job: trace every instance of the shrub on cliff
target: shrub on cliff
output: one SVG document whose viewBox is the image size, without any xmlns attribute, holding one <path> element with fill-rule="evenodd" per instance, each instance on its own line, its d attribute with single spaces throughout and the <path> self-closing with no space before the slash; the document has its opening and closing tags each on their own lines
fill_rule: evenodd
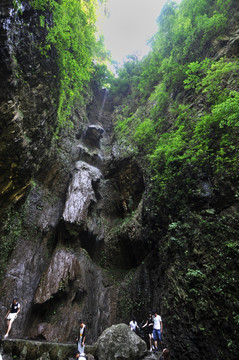
<svg viewBox="0 0 239 360">
<path fill-rule="evenodd" d="M 31 2 L 33 7 L 39 10 L 39 19 L 40 25 L 46 28 L 46 37 L 45 42 L 42 46 L 42 53 L 48 56 L 53 46 L 57 52 L 59 95 L 57 101 L 59 125 L 62 126 L 67 123 L 71 125 L 70 117 L 73 107 L 82 105 L 89 82 L 94 74 L 99 78 L 104 76 L 108 73 L 104 67 L 94 65 L 93 60 L 98 52 L 102 52 L 103 44 L 101 39 L 97 42 L 95 34 L 96 32 L 96 10 L 97 2 L 94 0 L 83 1 L 73 0 L 64 0 L 60 1 L 52 0 L 32 0 Z M 44 11 L 52 11 L 52 24 L 45 22 Z"/>
</svg>

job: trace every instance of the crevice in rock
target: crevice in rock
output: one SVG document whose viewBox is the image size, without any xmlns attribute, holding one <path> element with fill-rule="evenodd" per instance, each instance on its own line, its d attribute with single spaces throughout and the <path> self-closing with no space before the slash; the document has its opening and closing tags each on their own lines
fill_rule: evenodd
<svg viewBox="0 0 239 360">
<path fill-rule="evenodd" d="M 99 240 L 97 240 L 97 235 L 94 234 L 88 231 L 84 231 L 79 234 L 81 245 L 82 248 L 86 250 L 90 257 L 96 261 L 96 259 L 100 257 L 100 253 L 103 246 L 103 239 Z"/>
</svg>

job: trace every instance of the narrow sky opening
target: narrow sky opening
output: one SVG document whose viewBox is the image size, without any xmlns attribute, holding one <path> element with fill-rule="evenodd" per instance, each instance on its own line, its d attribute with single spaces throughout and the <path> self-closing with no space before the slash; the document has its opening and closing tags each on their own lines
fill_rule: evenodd
<svg viewBox="0 0 239 360">
<path fill-rule="evenodd" d="M 101 7 L 100 15 L 97 22 L 100 34 L 101 32 L 105 39 L 105 45 L 108 50 L 110 50 L 113 60 L 121 64 L 126 60 L 127 55 L 137 55 L 139 59 L 146 55 L 150 51 L 150 46 L 146 44 L 152 36 L 156 33 L 158 28 L 156 20 L 160 14 L 162 8 L 166 1 L 167 0 L 108 0 L 106 6 L 109 14 L 108 17 L 103 15 L 103 7 Z M 179 2 L 181 0 L 175 0 Z"/>
</svg>

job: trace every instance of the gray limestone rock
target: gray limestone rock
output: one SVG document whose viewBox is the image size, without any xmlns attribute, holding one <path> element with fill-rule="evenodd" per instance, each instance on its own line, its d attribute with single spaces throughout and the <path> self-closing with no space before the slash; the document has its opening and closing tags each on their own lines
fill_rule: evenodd
<svg viewBox="0 0 239 360">
<path fill-rule="evenodd" d="M 29 321 L 28 326 L 27 334 L 30 338 L 39 339 L 44 339 L 48 341 L 74 341 L 79 327 L 78 321 L 81 317 L 87 325 L 87 344 L 90 339 L 95 341 L 97 334 L 101 333 L 107 326 L 112 323 L 112 317 L 114 313 L 111 303 L 112 303 L 113 289 L 100 269 L 91 260 L 85 251 L 82 250 L 78 257 L 71 249 L 56 249 L 52 257 L 49 265 L 41 277 L 34 299 L 34 308 Z"/>
<path fill-rule="evenodd" d="M 76 349 L 75 344 L 50 343 L 45 342 L 33 341 L 18 339 L 13 340 L 5 340 L 3 343 L 3 359 L 16 359 L 23 360 L 27 359 L 32 360 L 30 359 L 46 360 L 50 359 L 54 360 L 67 359 L 71 358 L 73 356 Z"/>
<path fill-rule="evenodd" d="M 96 355 L 97 359 L 102 360 L 111 360 L 115 359 L 120 360 L 138 360 L 143 358 L 147 352 L 147 347 L 145 342 L 137 335 L 132 331 L 130 329 L 127 325 L 123 324 L 117 324 L 119 325 L 114 325 L 104 331 L 99 338 L 97 344 Z"/>
<path fill-rule="evenodd" d="M 48 270 L 42 278 L 37 289 L 35 296 L 34 302 L 40 304 L 45 302 L 51 298 L 55 294 L 63 287 L 67 286 L 69 281 L 73 281 L 79 276 L 80 272 L 80 265 L 77 256 L 70 251 L 65 250 L 61 249 L 57 249 L 54 255 L 51 260 Z"/>
<path fill-rule="evenodd" d="M 67 198 L 63 214 L 63 218 L 66 222 L 80 224 L 86 219 L 88 213 L 88 209 L 91 203 L 96 201 L 95 193 L 92 185 L 101 179 L 102 175 L 99 169 L 92 166 L 82 161 L 78 161 L 76 164 L 75 169 L 72 180 L 69 186 L 68 191 Z"/>
</svg>

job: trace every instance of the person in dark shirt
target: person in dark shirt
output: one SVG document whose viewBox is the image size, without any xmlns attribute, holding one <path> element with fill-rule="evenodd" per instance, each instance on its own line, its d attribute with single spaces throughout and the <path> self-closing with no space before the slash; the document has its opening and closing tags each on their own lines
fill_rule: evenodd
<svg viewBox="0 0 239 360">
<path fill-rule="evenodd" d="M 4 338 L 5 340 L 8 336 L 11 329 L 12 324 L 15 319 L 16 319 L 18 314 L 20 311 L 20 305 L 17 301 L 17 298 L 14 298 L 12 304 L 11 304 L 7 313 L 5 317 L 7 320 L 7 331 L 5 335 L 4 334 Z"/>
<path fill-rule="evenodd" d="M 150 351 L 152 351 L 153 345 L 153 319 L 152 314 L 153 313 L 149 312 L 148 317 L 145 324 L 141 327 L 143 328 L 146 327 L 146 331 L 149 337 L 149 341 Z"/>
</svg>

